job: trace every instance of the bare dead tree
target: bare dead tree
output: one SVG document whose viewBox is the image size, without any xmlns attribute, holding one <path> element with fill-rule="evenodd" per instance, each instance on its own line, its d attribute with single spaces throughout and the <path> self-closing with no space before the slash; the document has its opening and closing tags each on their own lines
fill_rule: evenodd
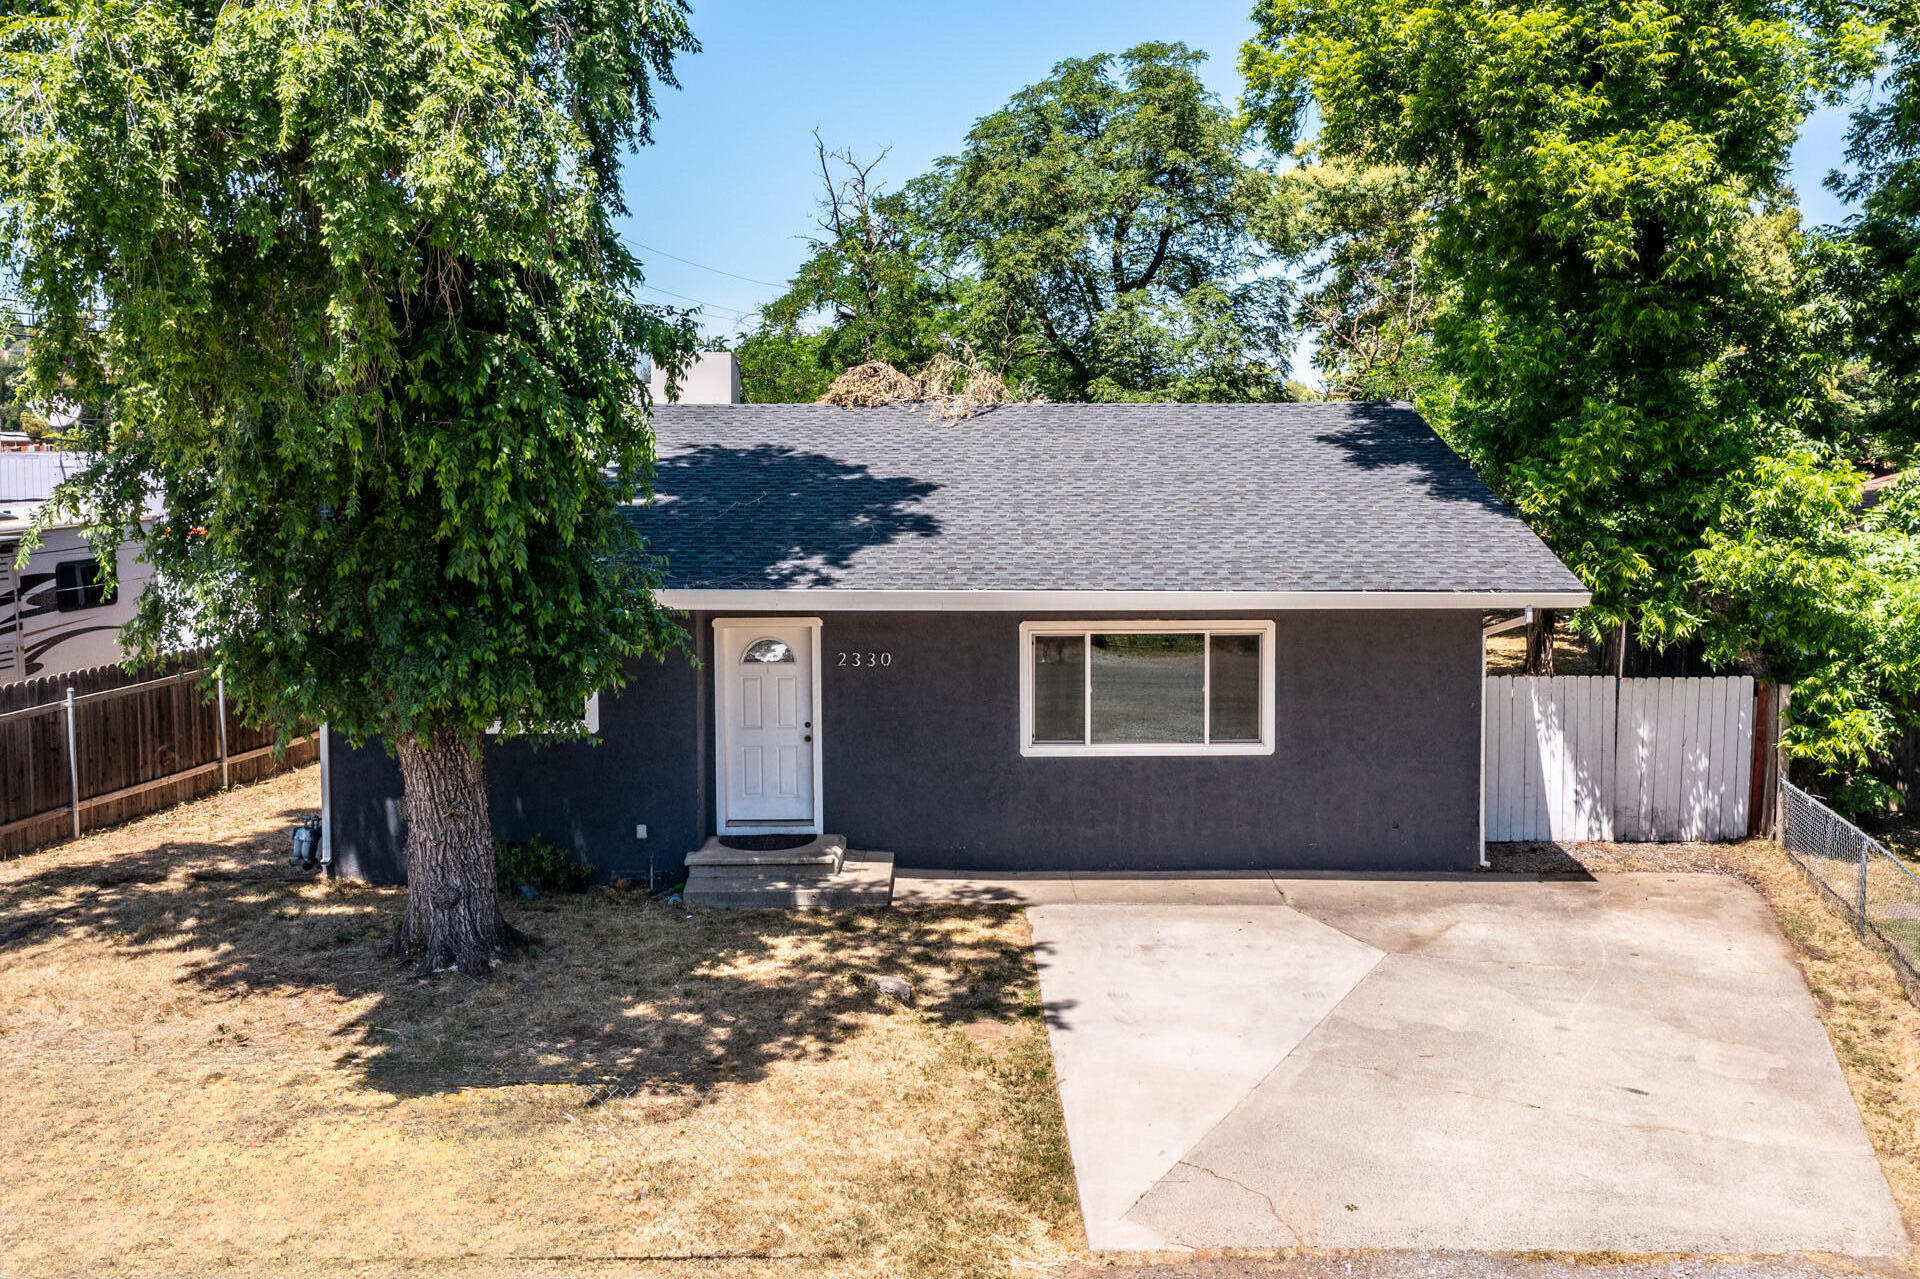
<svg viewBox="0 0 1920 1279">
<path fill-rule="evenodd" d="M 1392 399 L 1410 399 L 1413 391 L 1403 362 L 1409 343 L 1426 332 L 1434 305 L 1419 281 L 1417 256 L 1395 252 L 1390 252 L 1357 280 L 1348 295 L 1329 298 L 1310 294 L 1300 304 L 1304 317 L 1321 335 L 1320 365 L 1327 378 L 1327 394 L 1332 399 L 1358 399 L 1377 392 L 1382 378 L 1394 381 Z"/>
<path fill-rule="evenodd" d="M 854 250 L 846 256 L 856 272 L 868 315 L 878 311 L 884 283 L 877 268 L 882 254 L 890 247 L 887 220 L 876 211 L 877 185 L 872 176 L 891 151 L 886 147 L 864 163 L 848 148 L 830 152 L 817 129 L 814 134 L 823 187 L 818 225 L 839 247 Z M 860 314 L 843 302 L 835 302 L 836 317 L 844 322 L 859 319 Z M 862 338 L 863 359 L 873 359 L 873 334 L 869 331 Z M 833 173 L 836 163 L 846 174 L 837 181 Z"/>
</svg>

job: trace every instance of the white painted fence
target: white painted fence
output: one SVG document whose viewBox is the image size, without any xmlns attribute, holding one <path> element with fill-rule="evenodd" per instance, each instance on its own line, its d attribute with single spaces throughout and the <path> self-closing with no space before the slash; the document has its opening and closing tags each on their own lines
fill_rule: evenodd
<svg viewBox="0 0 1920 1279">
<path fill-rule="evenodd" d="M 1665 841 L 1734 839 L 1746 836 L 1753 760 L 1754 681 L 1748 677 L 1617 680 L 1613 677 L 1500 677 L 1485 679 L 1485 837 L 1488 841 L 1551 840 Z"/>
</svg>

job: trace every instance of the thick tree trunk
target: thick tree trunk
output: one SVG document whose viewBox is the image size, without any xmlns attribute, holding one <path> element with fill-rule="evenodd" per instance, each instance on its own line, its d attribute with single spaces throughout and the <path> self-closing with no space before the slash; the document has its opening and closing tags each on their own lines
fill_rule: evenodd
<svg viewBox="0 0 1920 1279">
<path fill-rule="evenodd" d="M 1536 609 L 1534 619 L 1526 629 L 1527 644 L 1523 674 L 1531 676 L 1552 676 L 1554 672 L 1554 633 L 1556 622 L 1555 612 L 1550 609 Z"/>
<path fill-rule="evenodd" d="M 406 846 L 408 891 L 405 921 L 394 945 L 397 955 L 418 957 L 425 974 L 455 969 L 479 979 L 488 976 L 500 952 L 520 940 L 520 934 L 504 920 L 496 896 L 492 834 L 482 759 L 464 743 L 447 739 L 425 740 L 411 733 L 398 739 L 397 752 L 404 782 L 408 827 Z"/>
</svg>

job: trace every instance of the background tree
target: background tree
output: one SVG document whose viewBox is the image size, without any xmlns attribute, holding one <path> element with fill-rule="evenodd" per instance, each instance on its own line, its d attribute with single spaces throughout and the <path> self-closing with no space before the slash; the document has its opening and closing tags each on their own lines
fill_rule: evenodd
<svg viewBox="0 0 1920 1279">
<path fill-rule="evenodd" d="M 76 404 L 70 385 L 61 387 L 61 393 L 51 399 L 31 398 L 27 368 L 28 345 L 32 334 L 32 325 L 11 314 L 0 303 L 0 431 L 24 433 L 33 440 L 48 443 L 59 443 L 67 433 L 72 419 L 91 412 Z"/>
<path fill-rule="evenodd" d="M 1306 287 L 1295 302 L 1294 325 L 1315 338 L 1314 360 L 1328 398 L 1438 402 L 1445 397 L 1433 360 L 1432 321 L 1437 298 L 1420 265 L 1432 236 L 1434 215 L 1442 194 L 1413 169 L 1319 161 L 1311 147 L 1301 147 L 1298 165 L 1278 173 L 1267 206 L 1257 212 L 1254 231 L 1282 259 L 1294 265 Z"/>
<path fill-rule="evenodd" d="M 1842 403 L 1852 410 L 1840 427 L 1853 435 L 1855 452 L 1885 467 L 1910 465 L 1920 444 L 1920 5 L 1906 2 L 1889 5 L 1886 17 L 1896 38 L 1890 45 L 1886 74 L 1871 97 L 1853 116 L 1847 155 L 1848 171 L 1831 174 L 1829 186 L 1860 207 L 1860 213 L 1821 246 L 1817 282 L 1835 316 L 1835 330 L 1850 357 L 1852 378 Z"/>
<path fill-rule="evenodd" d="M 1826 356 L 1823 384 L 1813 390 L 1804 426 L 1809 438 L 1872 475 L 1902 469 L 1916 453 L 1915 415 L 1900 411 L 1894 396 L 1899 380 L 1879 362 L 1877 349 L 1897 333 L 1897 298 L 1883 266 L 1847 226 L 1814 228 L 1798 239 L 1797 304 L 1807 318 L 1811 340 Z"/>
<path fill-rule="evenodd" d="M 815 400 L 837 374 L 858 364 L 876 360 L 916 369 L 938 352 L 955 327 L 949 288 L 928 251 L 930 236 L 918 225 L 903 193 L 883 190 L 875 176 L 886 152 L 864 161 L 848 150 L 830 152 L 816 133 L 816 153 L 822 184 L 817 236 L 786 292 L 765 308 L 759 327 L 739 340 L 745 395 L 752 402 Z"/>
<path fill-rule="evenodd" d="M 1740 500 L 1714 521 L 1696 558 L 1704 588 L 1714 602 L 1714 624 L 1706 630 L 1709 659 L 1734 668 L 1763 653 L 1772 674 L 1794 685 L 1792 721 L 1786 735 L 1787 748 L 1823 777 L 1828 796 L 1841 808 L 1858 812 L 1884 808 L 1897 797 L 1873 768 L 1920 691 L 1920 484 L 1903 483 L 1863 515 L 1857 474 L 1832 466 L 1824 453 L 1809 449 L 1760 459 L 1737 490 Z"/>
<path fill-rule="evenodd" d="M 213 664 L 254 715 L 284 726 L 318 718 L 355 743 L 379 734 L 399 756 L 408 807 L 408 906 L 398 945 L 435 969 L 484 974 L 511 933 L 496 904 L 481 739 L 496 720 L 510 733 L 568 733 L 587 694 L 622 681 L 622 663 L 675 643 L 677 628 L 651 601 L 651 577 L 621 508 L 648 476 L 652 450 L 638 361 L 676 359 L 689 337 L 631 300 L 640 267 L 611 233 L 621 152 L 643 141 L 676 54 L 696 48 L 678 0 L 480 7 L 425 0 L 339 6 L 66 0 L 0 18 L 0 244 L 37 323 L 28 369 L 38 392 L 66 385 L 108 410 L 83 433 L 96 461 L 60 494 L 106 546 L 135 531 L 149 495 L 166 510 L 144 541 L 157 574 L 128 636 L 144 656 L 191 637 L 213 643 Z"/>
<path fill-rule="evenodd" d="M 974 126 L 962 151 L 911 185 L 919 216 L 934 230 L 961 289 L 964 335 L 1013 380 L 1028 382 L 1055 399 L 1277 399 L 1285 396 L 1287 286 L 1247 230 L 1249 214 L 1263 202 L 1269 178 L 1245 158 L 1244 138 L 1232 114 L 1205 88 L 1196 71 L 1205 56 L 1178 44 L 1142 44 L 1121 55 L 1067 61 Z"/>
<path fill-rule="evenodd" d="M 763 318 L 757 328 L 734 335 L 734 350 L 740 365 L 743 399 L 749 403 L 806 403 L 818 400 L 841 370 L 824 352 L 827 335 L 806 329 L 797 322 L 775 326 Z"/>
<path fill-rule="evenodd" d="M 1653 648 L 1697 640 L 1712 654 L 1764 664 L 1773 655 L 1740 644 L 1758 632 L 1727 619 L 1766 611 L 1766 592 L 1788 585 L 1765 575 L 1704 576 L 1700 554 L 1734 514 L 1761 500 L 1807 508 L 1817 501 L 1760 496 L 1757 486 L 1802 483 L 1824 492 L 1857 479 L 1812 442 L 1835 371 L 1798 273 L 1808 250 L 1783 183 L 1789 149 L 1805 114 L 1872 66 L 1884 32 L 1846 7 L 1739 0 L 1502 0 L 1475 6 L 1431 6 L 1412 0 L 1263 0 L 1255 10 L 1261 33 L 1242 51 L 1249 107 L 1276 146 L 1295 142 L 1311 107 L 1321 120 L 1317 148 L 1331 161 L 1408 170 L 1438 195 L 1431 242 L 1420 257 L 1436 294 L 1433 351 L 1449 397 L 1434 415 L 1469 462 L 1517 507 L 1595 593 L 1579 622 L 1591 637 L 1612 636 L 1623 622 Z"/>
<path fill-rule="evenodd" d="M 31 408 L 22 399 L 25 387 L 26 339 L 15 328 L 0 320 L 0 432 L 26 432 L 37 437 L 43 433 L 44 423 L 39 421 Z"/>
</svg>

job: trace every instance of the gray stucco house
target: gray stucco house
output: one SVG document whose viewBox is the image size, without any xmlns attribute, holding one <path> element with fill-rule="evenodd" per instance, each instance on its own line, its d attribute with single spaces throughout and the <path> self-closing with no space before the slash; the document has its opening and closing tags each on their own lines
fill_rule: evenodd
<svg viewBox="0 0 1920 1279">
<path fill-rule="evenodd" d="M 671 870 L 715 833 L 842 833 L 853 848 L 891 851 L 899 865 L 983 870 L 1137 868 L 1470 869 L 1481 855 L 1482 630 L 1486 610 L 1585 605 L 1587 590 L 1407 406 L 1361 405 L 1002 405 L 960 422 L 929 421 L 926 409 L 686 404 L 659 406 L 656 498 L 633 515 L 669 568 L 665 602 L 684 611 L 697 659 L 636 663 L 627 688 L 598 698 L 595 744 L 493 746 L 488 762 L 494 820 L 502 839 L 544 834 L 614 876 Z M 401 877 L 404 832 L 398 768 L 378 744 L 354 752 L 333 741 L 326 769 L 328 839 L 336 872 L 384 882 Z"/>
</svg>

